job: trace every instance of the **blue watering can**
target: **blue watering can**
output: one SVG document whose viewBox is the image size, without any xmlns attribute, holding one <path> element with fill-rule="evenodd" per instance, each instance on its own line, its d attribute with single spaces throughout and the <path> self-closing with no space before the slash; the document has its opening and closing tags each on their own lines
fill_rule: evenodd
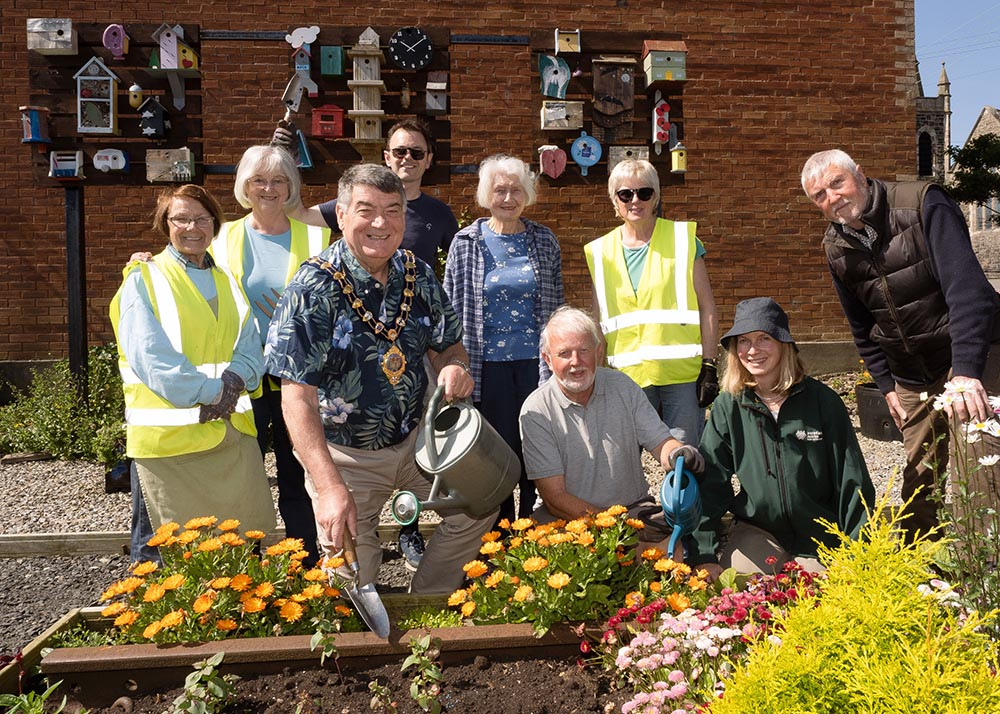
<svg viewBox="0 0 1000 714">
<path fill-rule="evenodd" d="M 672 557 L 677 541 L 683 536 L 692 534 L 698 527 L 702 512 L 701 498 L 696 479 L 692 473 L 684 468 L 684 457 L 678 456 L 673 470 L 667 473 L 661 486 L 660 495 L 661 505 L 667 525 L 673 528 L 668 547 L 668 557 Z"/>
</svg>

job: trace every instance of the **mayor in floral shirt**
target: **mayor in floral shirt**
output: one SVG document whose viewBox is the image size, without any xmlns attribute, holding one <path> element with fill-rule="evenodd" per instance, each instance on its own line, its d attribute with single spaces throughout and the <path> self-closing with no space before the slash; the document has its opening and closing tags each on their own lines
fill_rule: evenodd
<svg viewBox="0 0 1000 714">
<path fill-rule="evenodd" d="M 266 362 L 269 373 L 282 378 L 283 413 L 298 457 L 306 467 L 321 546 L 329 552 L 340 550 L 345 526 L 355 536 L 362 585 L 376 580 L 382 550 L 376 530 L 383 505 L 398 488 L 412 491 L 422 500 L 429 495 L 430 483 L 414 464 L 414 445 L 428 379 L 422 360 L 427 353 L 449 400 L 469 397 L 473 387 L 460 323 L 429 266 L 398 248 L 403 237 L 406 201 L 401 181 L 387 167 L 368 164 L 346 170 L 338 185 L 337 214 L 345 238 L 301 266 L 280 300 L 269 329 Z M 481 535 L 487 531 L 496 514 L 475 520 L 459 511 L 441 511 L 442 520 L 411 582 L 412 593 L 452 592 L 464 579 L 462 565 L 477 556 Z"/>
</svg>

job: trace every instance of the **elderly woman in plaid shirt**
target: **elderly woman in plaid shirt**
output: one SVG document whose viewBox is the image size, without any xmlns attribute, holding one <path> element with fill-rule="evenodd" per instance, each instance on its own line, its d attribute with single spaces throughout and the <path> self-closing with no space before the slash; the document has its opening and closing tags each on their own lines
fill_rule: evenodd
<svg viewBox="0 0 1000 714">
<path fill-rule="evenodd" d="M 557 239 L 547 227 L 522 217 L 523 210 L 535 202 L 537 177 L 525 162 L 509 155 L 497 154 L 484 159 L 479 169 L 478 204 L 490 212 L 489 218 L 479 218 L 456 234 L 448 255 L 443 286 L 463 324 L 463 343 L 470 356 L 470 371 L 475 383 L 473 401 L 490 424 L 521 458 L 518 418 L 524 399 L 550 376 L 547 367 L 539 357 L 539 336 L 551 313 L 564 302 L 560 249 Z M 518 508 L 516 512 L 513 494 L 501 507 L 499 520 L 530 516 L 536 500 L 535 488 L 525 475 L 522 460 Z"/>
</svg>

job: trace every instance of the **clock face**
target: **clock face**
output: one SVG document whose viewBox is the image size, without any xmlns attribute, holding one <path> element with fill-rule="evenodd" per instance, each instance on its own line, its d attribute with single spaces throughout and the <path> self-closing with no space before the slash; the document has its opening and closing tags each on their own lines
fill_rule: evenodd
<svg viewBox="0 0 1000 714">
<path fill-rule="evenodd" d="M 430 64 L 433 50 L 429 36 L 417 27 L 402 27 L 392 35 L 388 44 L 388 56 L 400 69 L 413 70 L 422 70 Z"/>
</svg>

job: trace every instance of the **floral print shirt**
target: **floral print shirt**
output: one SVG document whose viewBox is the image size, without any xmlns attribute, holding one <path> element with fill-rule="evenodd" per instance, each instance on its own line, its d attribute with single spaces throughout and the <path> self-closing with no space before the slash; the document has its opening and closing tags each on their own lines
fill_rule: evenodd
<svg viewBox="0 0 1000 714">
<path fill-rule="evenodd" d="M 409 317 L 395 344 L 405 356 L 405 370 L 395 387 L 382 371 L 382 359 L 392 344 L 363 322 L 331 273 L 312 260 L 303 264 L 285 290 L 271 320 L 265 353 L 267 373 L 318 389 L 320 413 L 328 443 L 373 451 L 402 442 L 417 425 L 423 413 L 423 400 L 429 379 L 422 360 L 428 349 L 440 352 L 462 340 L 462 327 L 431 268 L 422 261 L 416 261 L 414 297 Z M 344 271 L 356 294 L 375 318 L 391 328 L 400 312 L 404 286 L 404 251 L 398 250 L 389 262 L 389 277 L 384 287 L 359 265 L 342 239 L 317 256 L 335 269 Z"/>
</svg>

